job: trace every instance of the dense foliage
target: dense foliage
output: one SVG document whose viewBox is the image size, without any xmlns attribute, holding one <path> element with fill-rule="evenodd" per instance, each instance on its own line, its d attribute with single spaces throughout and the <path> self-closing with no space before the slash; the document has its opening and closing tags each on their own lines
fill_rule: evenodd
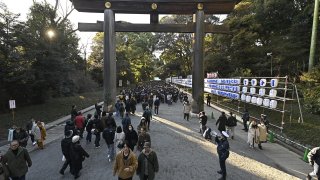
<svg viewBox="0 0 320 180">
<path fill-rule="evenodd" d="M 44 103 L 48 98 L 53 97 L 71 95 L 85 90 L 90 82 L 88 78 L 84 76 L 84 61 L 78 48 L 78 44 L 79 38 L 76 36 L 75 31 L 67 17 L 61 17 L 57 15 L 57 7 L 53 7 L 46 3 L 34 3 L 30 10 L 26 21 L 18 20 L 19 15 L 11 13 L 3 3 L 0 7 L 0 106 L 1 111 L 8 109 L 8 99 L 14 99 L 19 106 L 27 104 Z M 50 38 L 47 34 L 50 29 L 54 32 L 54 37 Z M 83 81 L 89 81 L 85 85 Z"/>
</svg>

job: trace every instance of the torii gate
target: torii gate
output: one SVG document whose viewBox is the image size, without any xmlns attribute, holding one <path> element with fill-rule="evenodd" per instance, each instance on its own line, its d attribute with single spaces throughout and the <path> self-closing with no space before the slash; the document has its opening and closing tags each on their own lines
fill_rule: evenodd
<svg viewBox="0 0 320 180">
<path fill-rule="evenodd" d="M 194 33 L 194 51 L 192 77 L 192 112 L 196 113 L 203 111 L 204 75 L 203 46 L 205 33 L 228 33 L 228 28 L 220 25 L 210 25 L 204 23 L 205 14 L 229 14 L 240 0 L 106 0 L 70 0 L 73 4 L 76 10 L 80 12 L 96 12 L 104 13 L 104 22 L 90 23 L 79 23 L 77 28 L 81 31 L 104 32 L 104 84 L 104 92 L 103 97 L 105 110 L 109 112 L 113 110 L 116 97 L 116 49 L 115 32 L 164 32 L 187 33 Z M 133 24 L 119 23 L 115 22 L 115 13 L 140 14 L 150 14 L 150 24 Z M 193 23 L 189 24 L 159 24 L 159 14 L 195 14 Z"/>
</svg>

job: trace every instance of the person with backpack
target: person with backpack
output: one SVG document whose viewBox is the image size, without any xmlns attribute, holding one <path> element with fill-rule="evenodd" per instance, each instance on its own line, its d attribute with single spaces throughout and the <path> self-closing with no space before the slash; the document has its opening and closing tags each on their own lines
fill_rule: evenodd
<svg viewBox="0 0 320 180">
<path fill-rule="evenodd" d="M 237 122 L 236 117 L 234 117 L 232 112 L 230 112 L 230 118 L 229 116 L 226 122 L 226 128 L 229 135 L 230 137 L 231 135 L 231 139 L 234 139 L 234 133 L 235 135 L 234 131 L 235 127 L 237 124 Z"/>
<path fill-rule="evenodd" d="M 115 151 L 114 144 L 115 133 L 114 129 L 110 127 L 106 127 L 103 131 L 103 135 L 102 135 L 106 143 L 108 150 L 107 157 L 108 155 L 108 160 L 109 162 L 113 161 L 115 155 Z"/>
<path fill-rule="evenodd" d="M 216 122 L 217 127 L 218 125 L 218 129 L 222 134 L 222 131 L 226 131 L 226 126 L 227 118 L 224 111 L 223 113 L 222 111 L 221 115 Z"/>
<path fill-rule="evenodd" d="M 147 124 L 147 128 L 149 128 L 146 130 L 150 131 L 150 122 L 152 118 L 152 114 L 148 106 L 147 106 L 142 116 L 143 117 L 145 118 Z"/>
<path fill-rule="evenodd" d="M 215 138 L 215 142 L 218 144 L 217 148 L 217 152 L 219 157 L 219 162 L 221 170 L 220 170 L 216 172 L 222 175 L 222 177 L 218 179 L 220 180 L 225 180 L 226 178 L 227 173 L 226 170 L 226 166 L 225 162 L 227 158 L 228 158 L 230 153 L 229 150 L 229 143 L 227 139 L 229 136 L 227 132 L 223 131 L 222 130 L 221 136 L 216 136 Z"/>
<path fill-rule="evenodd" d="M 308 157 L 309 164 L 313 167 L 314 170 L 310 173 L 307 175 L 307 179 L 310 180 L 311 180 L 313 176 L 317 176 L 318 179 L 320 179 L 320 173 L 319 169 L 320 163 L 320 147 L 316 147 L 314 148 L 309 152 L 307 157 Z"/>
</svg>

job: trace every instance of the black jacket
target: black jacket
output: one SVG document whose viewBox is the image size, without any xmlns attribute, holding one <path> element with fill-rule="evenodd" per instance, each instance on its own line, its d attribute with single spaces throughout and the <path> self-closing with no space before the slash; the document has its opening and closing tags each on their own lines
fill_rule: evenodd
<svg viewBox="0 0 320 180">
<path fill-rule="evenodd" d="M 102 135 L 105 140 L 105 141 L 107 145 L 114 144 L 115 130 L 114 132 L 113 128 L 106 128 L 103 130 L 103 134 Z"/>
<path fill-rule="evenodd" d="M 79 173 L 79 172 L 82 168 L 82 161 L 84 161 L 85 157 L 89 157 L 89 154 L 82 148 L 80 144 L 76 143 L 72 143 L 70 149 L 70 169 L 71 173 L 75 174 Z"/>
<path fill-rule="evenodd" d="M 226 126 L 225 128 L 227 120 L 226 116 L 221 115 L 218 119 L 216 123 L 217 126 L 218 124 L 218 130 L 221 131 L 225 131 L 226 130 Z"/>
<path fill-rule="evenodd" d="M 132 131 L 128 131 L 125 135 L 125 140 L 128 141 L 129 145 L 134 147 L 137 143 L 138 141 L 138 137 L 137 132 L 133 129 Z"/>
<path fill-rule="evenodd" d="M 216 141 L 218 145 L 217 148 L 217 152 L 219 156 L 219 159 L 222 160 L 226 160 L 229 156 L 229 145 L 228 141 L 224 138 L 221 139 L 221 138 L 217 136 L 215 139 L 215 141 Z"/>
<path fill-rule="evenodd" d="M 67 160 L 68 162 L 70 159 L 70 150 L 72 143 L 72 141 L 71 136 L 70 138 L 66 138 L 62 139 L 61 143 L 61 147 L 62 153 L 65 157 Z"/>
</svg>

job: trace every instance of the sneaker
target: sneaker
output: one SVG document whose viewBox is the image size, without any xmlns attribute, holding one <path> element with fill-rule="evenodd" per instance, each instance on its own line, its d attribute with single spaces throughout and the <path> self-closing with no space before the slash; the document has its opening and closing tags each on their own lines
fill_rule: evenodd
<svg viewBox="0 0 320 180">
<path fill-rule="evenodd" d="M 309 180 L 311 180 L 313 178 L 308 174 L 306 179 Z"/>
<path fill-rule="evenodd" d="M 95 148 L 100 148 L 100 146 L 96 146 Z"/>
<path fill-rule="evenodd" d="M 112 161 L 110 157 L 108 160 L 110 163 Z"/>
<path fill-rule="evenodd" d="M 219 174 L 222 174 L 222 170 L 220 170 L 216 172 Z"/>
<path fill-rule="evenodd" d="M 32 145 L 35 146 L 36 144 L 36 142 L 33 142 Z"/>
<path fill-rule="evenodd" d="M 109 153 L 107 157 L 110 158 L 110 157 Z"/>
</svg>

